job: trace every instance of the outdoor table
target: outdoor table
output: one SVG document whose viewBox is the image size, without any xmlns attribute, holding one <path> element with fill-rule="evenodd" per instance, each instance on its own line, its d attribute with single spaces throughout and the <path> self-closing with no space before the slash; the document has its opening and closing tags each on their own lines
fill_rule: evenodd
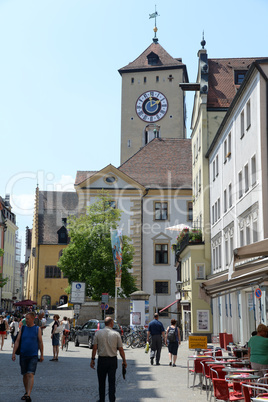
<svg viewBox="0 0 268 402">
<path fill-rule="evenodd" d="M 260 376 L 258 375 L 247 373 L 239 373 L 241 374 L 236 374 L 226 375 L 225 378 L 228 381 L 236 382 L 245 381 L 256 380 L 260 378 Z"/>
<path fill-rule="evenodd" d="M 255 369 L 243 367 L 241 368 L 229 367 L 225 367 L 227 368 L 222 369 L 222 371 L 230 373 L 235 373 L 233 374 L 238 373 L 236 374 L 241 373 L 250 373 L 254 374 L 252 373 L 257 372 L 259 371 L 259 369 Z"/>
</svg>

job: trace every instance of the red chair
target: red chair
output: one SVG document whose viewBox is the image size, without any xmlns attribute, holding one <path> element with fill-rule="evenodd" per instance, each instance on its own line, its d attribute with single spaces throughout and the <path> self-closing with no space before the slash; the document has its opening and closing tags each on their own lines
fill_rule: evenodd
<svg viewBox="0 0 268 402">
<path fill-rule="evenodd" d="M 211 362 L 212 362 L 215 360 L 211 358 L 212 359 L 209 359 L 201 361 L 202 369 L 203 369 L 202 378 L 200 394 L 202 392 L 203 386 L 203 380 L 205 380 L 205 384 L 207 396 L 208 399 L 209 388 L 210 386 L 210 369 L 211 365 L 206 363 Z"/>
<path fill-rule="evenodd" d="M 267 387 L 263 387 L 256 383 L 252 383 L 246 382 L 248 383 L 242 383 L 242 388 L 245 402 L 251 402 L 251 398 L 253 394 L 253 390 L 257 396 L 268 396 L 268 394 L 267 392 L 261 393 L 256 393 L 259 391 L 267 391 Z"/>
<path fill-rule="evenodd" d="M 214 401 L 220 400 L 227 401 L 235 401 L 244 400 L 244 396 L 242 394 L 238 395 L 239 394 L 230 391 L 228 385 L 228 384 L 225 379 L 221 379 L 213 378 L 212 380 L 213 384 L 214 394 Z"/>
<path fill-rule="evenodd" d="M 202 378 L 203 372 L 203 368 L 201 364 L 201 362 L 207 361 L 212 359 L 205 357 L 203 358 L 199 358 L 194 360 L 194 366 L 193 368 L 189 370 L 194 376 L 193 381 L 193 386 L 192 384 L 193 390 L 195 386 L 195 382 L 197 374 L 199 375 L 200 380 L 200 384 L 202 384 L 203 383 Z"/>
</svg>

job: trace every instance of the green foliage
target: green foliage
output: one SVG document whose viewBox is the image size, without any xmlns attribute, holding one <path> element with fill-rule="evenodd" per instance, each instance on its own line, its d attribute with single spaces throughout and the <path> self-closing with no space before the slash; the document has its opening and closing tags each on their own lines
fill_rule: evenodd
<svg viewBox="0 0 268 402">
<path fill-rule="evenodd" d="M 3 278 L 2 273 L 0 273 L 0 288 L 4 287 L 8 281 L 8 278 Z M 4 250 L 0 248 L 0 256 L 1 258 L 4 254 Z"/>
<path fill-rule="evenodd" d="M 121 215 L 121 211 L 113 208 L 111 199 L 106 192 L 102 191 L 97 202 L 88 207 L 87 214 L 77 217 L 72 217 L 68 219 L 68 226 L 69 236 L 71 240 L 69 245 L 63 252 L 58 265 L 63 272 L 68 278 L 70 283 L 74 281 L 86 282 L 87 295 L 96 300 L 101 299 L 101 294 L 107 292 L 113 297 L 115 293 L 115 268 L 113 260 L 110 229 L 116 229 Z M 122 269 L 122 274 L 121 287 L 118 291 L 118 296 L 123 297 L 128 297 L 130 293 L 136 290 L 135 281 L 129 271 L 131 269 L 134 252 L 134 247 L 130 244 L 130 240 L 127 236 L 123 236 Z"/>
</svg>

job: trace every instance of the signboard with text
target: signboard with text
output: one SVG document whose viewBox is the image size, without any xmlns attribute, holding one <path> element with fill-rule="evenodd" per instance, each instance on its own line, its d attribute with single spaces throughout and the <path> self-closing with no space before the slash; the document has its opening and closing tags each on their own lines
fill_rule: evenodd
<svg viewBox="0 0 268 402">
<path fill-rule="evenodd" d="M 189 336 L 189 349 L 207 349 L 207 336 Z"/>
<path fill-rule="evenodd" d="M 84 303 L 85 301 L 85 283 L 83 282 L 72 282 L 71 285 L 71 302 L 74 303 Z"/>
</svg>

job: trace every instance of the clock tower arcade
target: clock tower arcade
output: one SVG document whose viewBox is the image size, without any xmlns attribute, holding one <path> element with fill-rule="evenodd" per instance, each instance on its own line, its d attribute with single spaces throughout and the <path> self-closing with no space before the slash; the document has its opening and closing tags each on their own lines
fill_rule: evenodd
<svg viewBox="0 0 268 402">
<path fill-rule="evenodd" d="M 152 44 L 137 58 L 126 66 L 120 69 L 119 72 L 122 77 L 121 138 L 121 164 L 124 162 L 155 137 L 172 138 L 186 138 L 186 110 L 184 93 L 179 85 L 188 82 L 188 76 L 186 67 L 180 58 L 174 58 L 168 54 L 162 46 L 158 43 L 158 39 L 154 38 Z"/>
</svg>

